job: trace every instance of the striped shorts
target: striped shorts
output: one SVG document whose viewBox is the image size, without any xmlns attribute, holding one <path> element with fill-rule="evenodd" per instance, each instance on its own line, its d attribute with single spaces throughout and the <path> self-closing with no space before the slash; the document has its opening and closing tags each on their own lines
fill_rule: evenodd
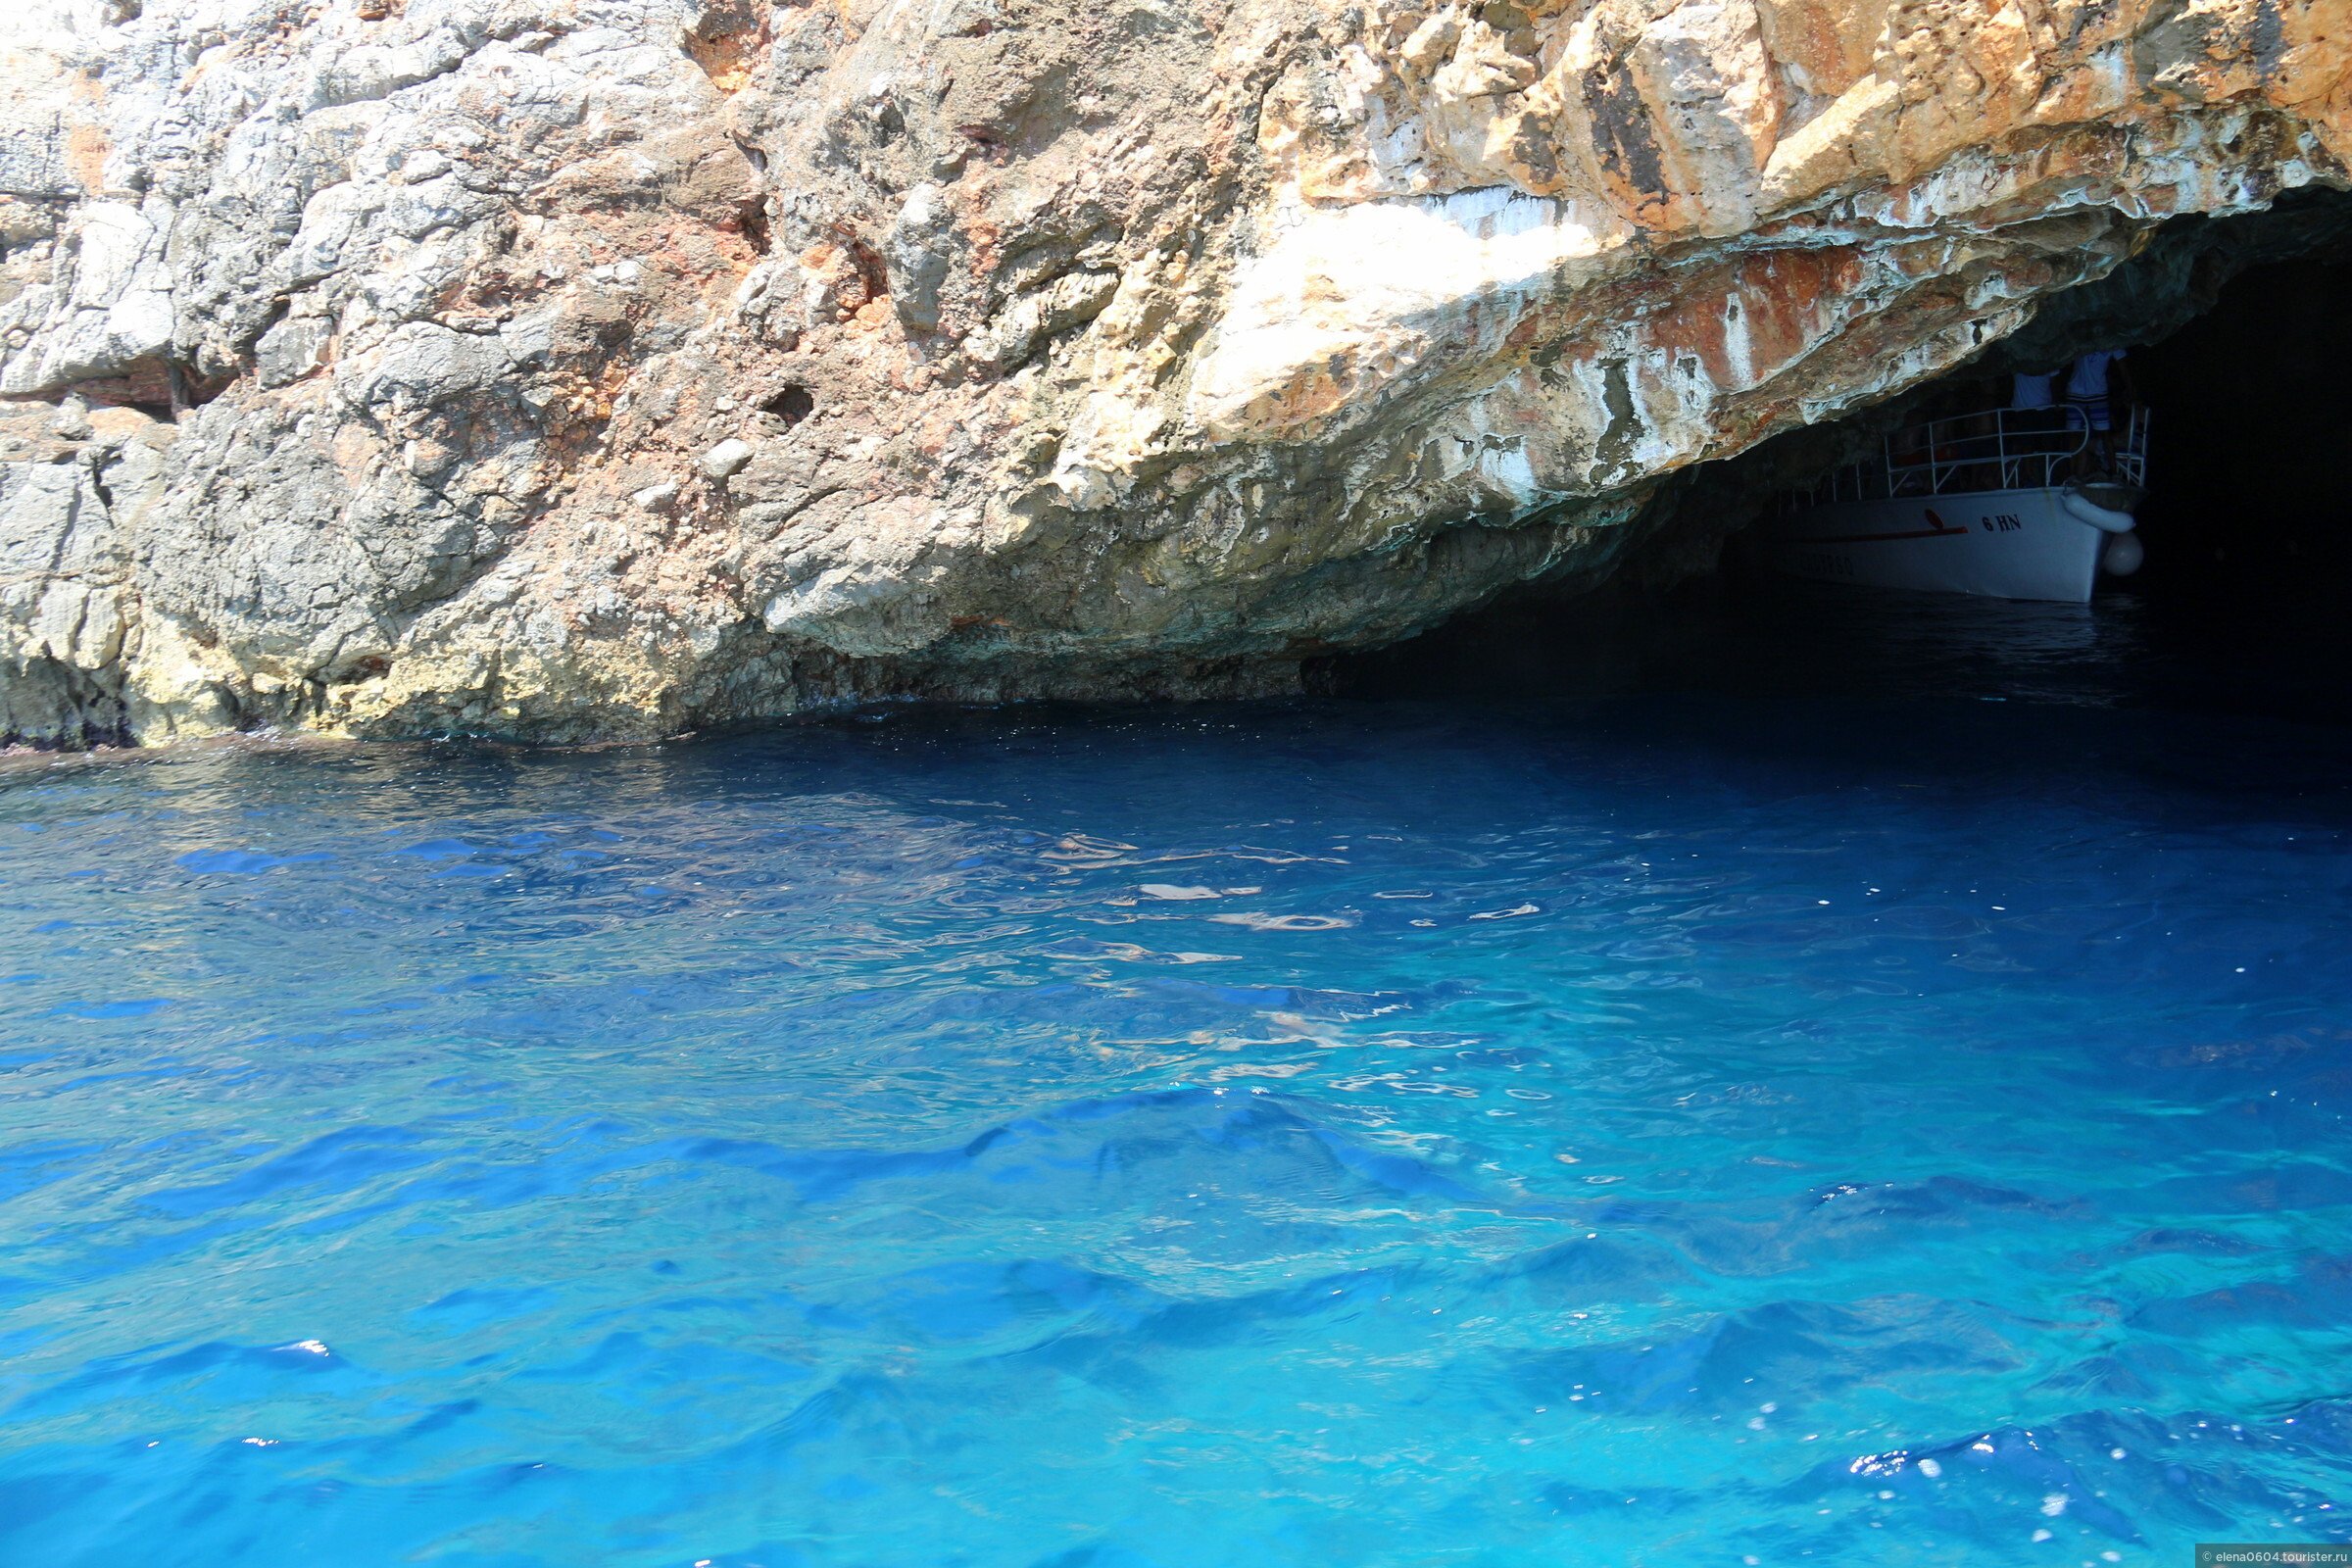
<svg viewBox="0 0 2352 1568">
<path fill-rule="evenodd" d="M 2066 402 L 2070 423 L 2084 424 L 2092 431 L 2105 432 L 2113 429 L 2110 398 L 2103 394 L 2091 397 L 2069 396 Z"/>
</svg>

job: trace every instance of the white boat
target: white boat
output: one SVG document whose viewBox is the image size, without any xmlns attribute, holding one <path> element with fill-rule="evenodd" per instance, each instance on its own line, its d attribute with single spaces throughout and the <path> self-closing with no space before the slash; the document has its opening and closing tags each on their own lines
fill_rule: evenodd
<svg viewBox="0 0 2352 1568">
<path fill-rule="evenodd" d="M 1873 457 L 1837 471 L 1789 499 L 1767 532 L 1769 557 L 1783 571 L 1819 580 L 2017 599 L 2086 603 L 2101 570 L 2127 576 L 2142 560 L 2132 509 L 2144 487 L 2147 411 L 2134 407 L 2116 432 L 2111 474 L 2092 484 L 2072 479 L 2090 435 L 2064 411 L 1993 411 L 1934 421 L 1890 433 Z"/>
</svg>

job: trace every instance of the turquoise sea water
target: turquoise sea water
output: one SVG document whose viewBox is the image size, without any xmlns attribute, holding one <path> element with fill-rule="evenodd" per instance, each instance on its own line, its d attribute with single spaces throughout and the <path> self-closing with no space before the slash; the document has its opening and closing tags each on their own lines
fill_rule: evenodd
<svg viewBox="0 0 2352 1568">
<path fill-rule="evenodd" d="M 325 1564 L 2182 1564 L 2193 1540 L 2352 1540 L 2352 738 L 2338 730 L 2028 702 L 1735 701 L 1703 696 L 1538 707 L 1304 704 L 1154 712 L 902 713 L 747 738 L 568 756 L 460 748 L 214 750 L 0 773 L 0 1562 Z"/>
</svg>

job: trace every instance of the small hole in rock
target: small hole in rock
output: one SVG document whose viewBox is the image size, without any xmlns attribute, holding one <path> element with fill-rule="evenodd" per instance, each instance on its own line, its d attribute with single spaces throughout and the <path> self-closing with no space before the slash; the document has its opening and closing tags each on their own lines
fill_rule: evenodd
<svg viewBox="0 0 2352 1568">
<path fill-rule="evenodd" d="M 814 399 L 808 389 L 797 385 L 787 387 L 761 404 L 763 412 L 781 418 L 789 424 L 796 424 L 808 416 L 814 410 Z"/>
<path fill-rule="evenodd" d="M 756 254 L 763 256 L 769 253 L 771 243 L 769 222 L 763 198 L 752 198 L 738 204 L 738 222 L 741 233 Z"/>
</svg>

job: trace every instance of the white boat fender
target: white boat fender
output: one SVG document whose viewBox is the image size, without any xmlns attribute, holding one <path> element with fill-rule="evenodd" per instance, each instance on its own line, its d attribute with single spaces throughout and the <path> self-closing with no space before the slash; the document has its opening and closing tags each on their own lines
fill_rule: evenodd
<svg viewBox="0 0 2352 1568">
<path fill-rule="evenodd" d="M 2078 490 L 2069 489 L 2062 498 L 2063 509 L 2073 517 L 2110 534 L 2120 535 L 2131 531 L 2136 524 L 2132 514 L 2104 507 L 2090 501 Z"/>
<path fill-rule="evenodd" d="M 2131 575 L 2139 569 L 2144 561 L 2144 546 L 2136 533 L 2118 533 L 2110 536 L 2103 545 L 2100 557 L 2101 569 L 2111 575 L 2122 577 Z"/>
</svg>

